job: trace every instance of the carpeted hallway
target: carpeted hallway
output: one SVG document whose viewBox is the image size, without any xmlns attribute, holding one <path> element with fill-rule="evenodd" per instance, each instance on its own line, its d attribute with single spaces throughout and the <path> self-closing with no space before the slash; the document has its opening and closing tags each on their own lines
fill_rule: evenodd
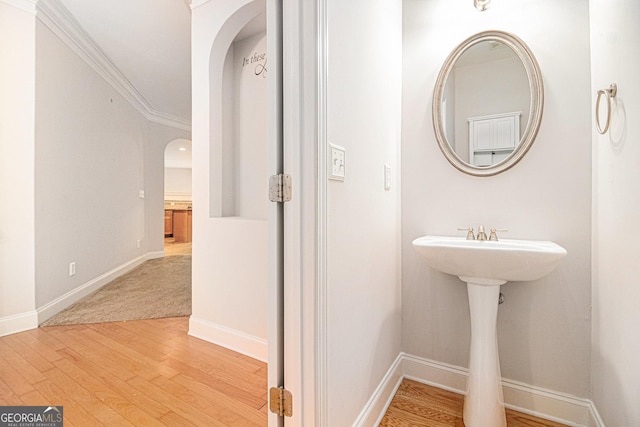
<svg viewBox="0 0 640 427">
<path fill-rule="evenodd" d="M 175 255 L 149 260 L 128 273 L 118 278 L 44 322 L 41 326 L 65 325 L 133 320 L 187 316 L 191 314 L 191 246 L 187 247 L 172 247 L 167 252 Z"/>
</svg>

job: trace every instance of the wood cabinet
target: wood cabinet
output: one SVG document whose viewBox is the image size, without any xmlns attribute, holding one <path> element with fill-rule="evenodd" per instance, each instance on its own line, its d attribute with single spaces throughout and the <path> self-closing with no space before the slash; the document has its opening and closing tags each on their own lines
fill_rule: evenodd
<svg viewBox="0 0 640 427">
<path fill-rule="evenodd" d="M 165 237 L 171 237 L 173 234 L 173 210 L 166 210 L 165 208 L 164 215 L 164 233 Z"/>
<path fill-rule="evenodd" d="M 173 210 L 173 224 L 172 229 L 174 238 L 176 243 L 187 243 L 192 241 L 192 210 Z"/>
</svg>

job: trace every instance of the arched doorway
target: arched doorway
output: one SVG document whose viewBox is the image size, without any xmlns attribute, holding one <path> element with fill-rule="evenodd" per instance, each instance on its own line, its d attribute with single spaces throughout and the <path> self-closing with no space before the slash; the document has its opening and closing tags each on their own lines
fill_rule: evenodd
<svg viewBox="0 0 640 427">
<path fill-rule="evenodd" d="M 191 255 L 192 229 L 192 144 L 190 140 L 184 139 L 176 139 L 168 144 L 165 149 L 164 158 L 164 243 L 165 255 Z"/>
</svg>

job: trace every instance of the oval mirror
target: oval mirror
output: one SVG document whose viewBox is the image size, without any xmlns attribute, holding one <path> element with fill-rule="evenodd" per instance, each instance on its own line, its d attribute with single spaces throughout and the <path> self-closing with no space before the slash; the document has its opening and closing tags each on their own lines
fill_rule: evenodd
<svg viewBox="0 0 640 427">
<path fill-rule="evenodd" d="M 470 37 L 453 50 L 445 62 L 437 78 L 433 99 L 433 122 L 436 138 L 443 153 L 452 165 L 463 172 L 477 176 L 489 176 L 505 171 L 517 163 L 529 149 L 535 138 L 541 121 L 543 108 L 543 85 L 540 69 L 530 49 L 516 36 L 500 31 L 486 31 Z"/>
</svg>

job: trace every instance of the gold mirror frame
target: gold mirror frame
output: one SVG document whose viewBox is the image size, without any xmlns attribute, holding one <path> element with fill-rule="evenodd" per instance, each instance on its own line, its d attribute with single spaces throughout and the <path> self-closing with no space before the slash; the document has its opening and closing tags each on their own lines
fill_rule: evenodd
<svg viewBox="0 0 640 427">
<path fill-rule="evenodd" d="M 462 172 L 476 176 L 491 176 L 506 171 L 520 161 L 530 148 L 538 132 L 542 117 L 544 99 L 542 75 L 538 64 L 532 52 L 522 40 L 515 36 L 506 32 L 498 31 L 486 31 L 471 36 L 455 48 L 445 61 L 437 78 L 433 97 L 432 114 L 434 131 L 439 146 L 444 155 L 451 164 Z M 530 94 L 530 116 L 518 145 L 506 159 L 492 166 L 482 167 L 469 164 L 462 160 L 453 150 L 447 140 L 443 126 L 442 114 L 443 116 L 442 104 L 445 87 L 449 75 L 460 56 L 470 48 L 479 43 L 488 41 L 500 42 L 512 49 L 522 63 L 528 78 Z"/>
</svg>

